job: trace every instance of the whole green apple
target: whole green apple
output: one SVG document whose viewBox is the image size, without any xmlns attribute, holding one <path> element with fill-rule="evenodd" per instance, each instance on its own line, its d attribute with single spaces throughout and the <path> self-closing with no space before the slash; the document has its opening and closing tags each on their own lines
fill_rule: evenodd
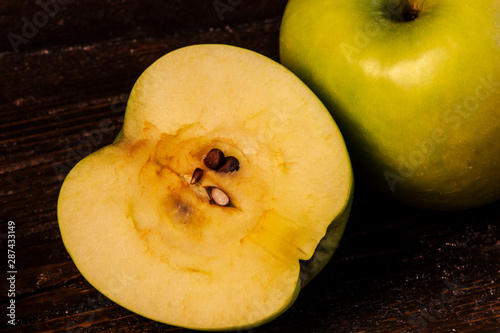
<svg viewBox="0 0 500 333">
<path fill-rule="evenodd" d="M 500 0 L 335 0 L 290 0 L 284 14 L 280 36 L 280 55 L 282 63 L 297 74 L 325 103 L 344 134 L 352 157 L 355 170 L 360 178 L 385 193 L 408 204 L 423 208 L 449 210 L 477 207 L 500 199 Z"/>
</svg>

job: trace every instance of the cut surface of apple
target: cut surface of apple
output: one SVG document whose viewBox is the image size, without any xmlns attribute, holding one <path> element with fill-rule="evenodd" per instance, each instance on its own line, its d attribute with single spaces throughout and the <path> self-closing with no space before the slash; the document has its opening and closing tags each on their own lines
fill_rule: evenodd
<svg viewBox="0 0 500 333">
<path fill-rule="evenodd" d="M 310 90 L 290 72 L 276 62 L 252 51 L 225 45 L 195 45 L 176 50 L 160 58 L 141 75 L 131 92 L 120 139 L 81 160 L 68 175 L 61 189 L 58 204 L 58 216 L 63 242 L 82 275 L 97 289 L 112 300 L 130 310 L 151 319 L 173 325 L 197 329 L 214 330 L 256 326 L 272 319 L 284 311 L 293 303 L 299 291 L 329 260 L 342 234 L 349 213 L 353 187 L 351 165 L 341 134 L 327 110 Z M 217 153 L 227 162 L 237 160 L 238 165 L 214 166 Z"/>
</svg>

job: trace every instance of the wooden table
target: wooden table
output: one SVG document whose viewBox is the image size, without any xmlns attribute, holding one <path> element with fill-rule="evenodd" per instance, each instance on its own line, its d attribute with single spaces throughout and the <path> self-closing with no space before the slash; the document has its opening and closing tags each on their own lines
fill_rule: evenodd
<svg viewBox="0 0 500 333">
<path fill-rule="evenodd" d="M 286 1 L 241 0 L 155 1 L 110 0 L 94 1 L 45 0 L 40 2 L 21 0 L 3 0 L 0 4 L 0 24 L 2 35 L 0 43 L 0 107 L 1 117 L 0 150 L 1 243 L 4 260 L 1 297 L 1 332 L 190 332 L 183 329 L 160 324 L 131 313 L 106 298 L 88 284 L 75 267 L 62 243 L 56 218 L 56 204 L 61 182 L 71 167 L 89 153 L 112 142 L 123 122 L 124 106 L 133 84 L 143 70 L 163 54 L 183 46 L 200 43 L 224 43 L 246 47 L 278 60 L 278 41 L 280 21 Z M 499 278 L 500 234 L 500 201 L 479 209 L 460 212 L 432 212 L 406 207 L 380 196 L 357 184 L 351 217 L 340 247 L 325 270 L 303 290 L 296 303 L 280 318 L 251 332 L 499 332 L 500 323 Z M 6 268 L 9 221 L 15 236 L 15 267 Z M 7 324 L 10 301 L 15 300 L 15 326 Z M 9 296 L 8 289 L 15 290 L 15 297 Z"/>
</svg>

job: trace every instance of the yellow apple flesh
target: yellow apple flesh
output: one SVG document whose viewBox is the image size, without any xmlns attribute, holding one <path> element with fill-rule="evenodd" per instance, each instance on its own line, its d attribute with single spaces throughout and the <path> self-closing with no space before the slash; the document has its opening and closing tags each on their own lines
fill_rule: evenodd
<svg viewBox="0 0 500 333">
<path fill-rule="evenodd" d="M 140 76 L 131 93 L 120 138 L 110 145 L 86 157 L 69 173 L 61 189 L 58 205 L 58 218 L 64 244 L 82 275 L 96 288 L 113 301 L 139 314 L 157 321 L 193 329 L 216 330 L 256 326 L 276 317 L 292 304 L 301 288 L 324 266 L 333 253 L 342 234 L 349 213 L 353 186 L 352 170 L 342 136 L 327 110 L 310 90 L 290 72 L 277 63 L 252 51 L 225 45 L 196 45 L 174 51 L 159 59 Z M 239 168 L 231 173 L 208 169 L 203 160 L 213 148 L 239 160 Z M 231 201 L 227 206 L 219 206 L 206 188 L 216 188 L 224 192 Z M 197 167 L 204 172 L 199 181 L 191 181 Z"/>
</svg>

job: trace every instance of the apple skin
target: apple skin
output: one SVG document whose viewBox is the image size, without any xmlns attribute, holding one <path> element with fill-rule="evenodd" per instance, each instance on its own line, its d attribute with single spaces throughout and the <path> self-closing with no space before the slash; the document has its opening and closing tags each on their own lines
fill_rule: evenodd
<svg viewBox="0 0 500 333">
<path fill-rule="evenodd" d="M 369 184 L 384 193 L 407 204 L 425 209 L 448 210 L 466 209 L 480 206 L 500 200 L 500 0 L 429 0 L 425 1 L 343 0 L 290 0 L 285 10 L 280 33 L 280 61 L 295 73 L 320 97 L 332 114 L 345 138 L 359 182 Z M 403 15 L 407 8 L 418 9 L 417 19 L 405 21 Z"/>
</svg>

